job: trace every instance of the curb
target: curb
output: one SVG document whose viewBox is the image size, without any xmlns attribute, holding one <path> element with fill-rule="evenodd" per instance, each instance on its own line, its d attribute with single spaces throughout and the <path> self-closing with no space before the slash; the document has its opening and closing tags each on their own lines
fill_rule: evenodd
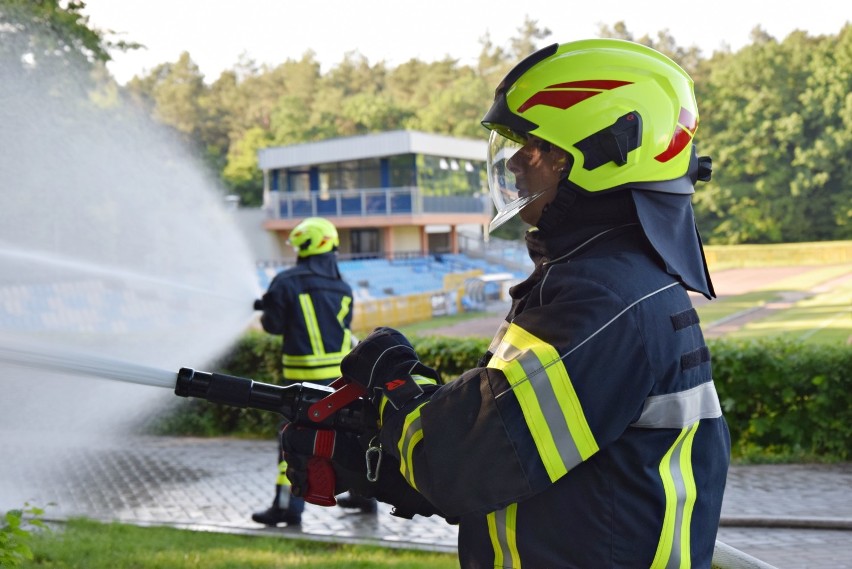
<svg viewBox="0 0 852 569">
<path fill-rule="evenodd" d="M 751 516 L 723 516 L 720 520 L 720 527 L 743 527 L 766 528 L 809 529 L 832 530 L 852 530 L 852 519 L 827 517 Z"/>
</svg>

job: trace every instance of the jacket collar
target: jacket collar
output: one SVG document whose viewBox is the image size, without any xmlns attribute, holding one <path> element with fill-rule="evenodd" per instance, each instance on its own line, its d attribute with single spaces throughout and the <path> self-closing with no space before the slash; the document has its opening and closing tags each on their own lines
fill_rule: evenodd
<svg viewBox="0 0 852 569">
<path fill-rule="evenodd" d="M 302 269 L 306 269 L 312 273 L 328 278 L 337 279 L 341 278 L 337 261 L 337 252 L 330 252 L 297 259 L 296 265 Z"/>
</svg>

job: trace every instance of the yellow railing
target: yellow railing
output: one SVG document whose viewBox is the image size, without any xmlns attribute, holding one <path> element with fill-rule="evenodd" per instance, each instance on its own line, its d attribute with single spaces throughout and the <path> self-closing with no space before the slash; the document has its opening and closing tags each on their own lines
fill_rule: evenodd
<svg viewBox="0 0 852 569">
<path fill-rule="evenodd" d="M 833 264 L 844 264 L 852 262 L 852 241 L 833 241 L 829 242 L 818 242 L 752 245 L 708 245 L 704 248 L 708 266 L 712 270 L 722 270 L 734 268 L 748 268 L 772 266 L 795 266 Z"/>
<path fill-rule="evenodd" d="M 352 329 L 357 334 L 364 334 L 379 326 L 387 326 L 394 327 L 429 320 L 434 316 L 462 311 L 461 300 L 464 293 L 464 282 L 469 278 L 481 275 L 483 270 L 477 269 L 460 273 L 455 273 L 444 275 L 443 290 L 409 295 L 367 300 L 356 300 L 354 307 Z M 448 304 L 453 304 L 452 310 Z"/>
<path fill-rule="evenodd" d="M 432 298 L 435 293 L 428 292 L 411 295 L 367 300 L 359 300 L 355 302 L 352 327 L 356 334 L 363 334 L 379 326 L 387 326 L 394 327 L 430 319 L 433 313 L 432 304 Z"/>
</svg>

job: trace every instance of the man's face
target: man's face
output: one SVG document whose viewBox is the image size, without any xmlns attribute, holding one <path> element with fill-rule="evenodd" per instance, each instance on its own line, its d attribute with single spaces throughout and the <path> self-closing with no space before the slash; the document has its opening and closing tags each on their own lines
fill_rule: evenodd
<svg viewBox="0 0 852 569">
<path fill-rule="evenodd" d="M 525 145 L 508 160 L 507 167 L 515 175 L 519 198 L 537 194 L 542 194 L 520 210 L 519 215 L 525 223 L 535 226 L 540 218 L 544 207 L 555 198 L 559 182 L 563 176 L 568 160 L 568 154 L 563 150 L 530 134 Z"/>
</svg>

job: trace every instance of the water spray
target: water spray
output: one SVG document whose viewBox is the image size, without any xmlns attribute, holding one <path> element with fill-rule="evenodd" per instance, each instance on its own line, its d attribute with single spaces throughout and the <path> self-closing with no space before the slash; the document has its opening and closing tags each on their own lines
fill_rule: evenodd
<svg viewBox="0 0 852 569">
<path fill-rule="evenodd" d="M 34 350 L 24 346 L 0 345 L 0 362 L 8 364 L 86 377 L 93 377 L 159 387 L 174 388 L 176 383 L 174 372 L 134 363 L 80 352 L 72 352 L 55 349 L 51 350 L 42 349 Z"/>
</svg>

